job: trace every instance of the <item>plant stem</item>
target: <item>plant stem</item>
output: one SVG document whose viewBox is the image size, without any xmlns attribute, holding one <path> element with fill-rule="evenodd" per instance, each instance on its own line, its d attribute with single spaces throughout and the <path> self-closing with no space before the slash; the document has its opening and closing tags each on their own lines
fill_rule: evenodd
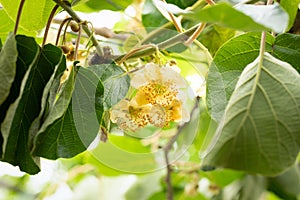
<svg viewBox="0 0 300 200">
<path fill-rule="evenodd" d="M 193 43 L 193 41 L 197 39 L 197 38 L 203 30 L 205 28 L 206 24 L 207 23 L 200 23 L 196 30 L 195 31 L 192 35 L 184 44 L 187 46 L 188 46 Z"/>
<path fill-rule="evenodd" d="M 18 28 L 20 20 L 21 15 L 25 1 L 26 0 L 21 0 L 18 11 L 15 25 L 14 30 L 14 35 L 16 35 Z"/>
<path fill-rule="evenodd" d="M 167 173 L 165 181 L 166 181 L 167 187 L 167 200 L 173 200 L 173 192 L 171 176 L 172 170 L 171 163 L 170 163 L 168 155 L 173 146 L 183 129 L 189 122 L 185 122 L 184 124 L 180 125 L 177 127 L 177 131 L 176 133 L 163 148 L 164 152 L 165 160 L 167 169 Z M 197 97 L 196 100 L 195 104 L 191 112 L 190 116 L 192 117 L 194 114 L 199 105 L 200 97 Z"/>
<path fill-rule="evenodd" d="M 99 56 L 103 56 L 103 51 L 101 47 L 93 33 L 91 31 L 86 23 L 80 19 L 80 17 L 73 11 L 71 7 L 64 2 L 60 0 L 53 0 L 54 2 L 65 10 L 78 24 L 82 24 L 82 28 L 89 37 L 90 37 L 93 44 L 94 45 Z"/>
<path fill-rule="evenodd" d="M 80 43 L 81 36 L 82 30 L 82 24 L 79 24 L 79 29 L 77 38 L 75 47 L 74 56 L 74 60 L 77 60 L 78 56 L 78 51 Z"/>
<path fill-rule="evenodd" d="M 51 12 L 49 17 L 47 23 L 45 30 L 44 36 L 42 44 L 42 47 L 45 45 L 47 38 L 50 26 L 55 13 L 56 13 L 57 10 L 59 6 L 57 5 L 55 5 Z"/>
<path fill-rule="evenodd" d="M 148 45 L 148 47 L 146 48 L 142 48 L 140 47 L 141 50 L 136 51 L 129 56 L 125 55 L 118 56 L 115 60 L 117 62 L 122 61 L 120 60 L 126 61 L 122 59 L 124 58 L 122 57 L 126 57 L 126 59 L 132 58 L 136 58 L 144 56 L 154 54 L 152 53 L 156 52 L 157 48 L 163 50 L 167 49 L 168 48 L 177 44 L 185 42 L 194 32 L 197 29 L 198 25 L 197 25 L 193 27 L 184 32 L 179 34 L 164 41 L 156 45 Z"/>
<path fill-rule="evenodd" d="M 63 27 L 66 22 L 71 20 L 73 19 L 69 17 L 69 18 L 64 19 L 60 24 L 58 31 L 56 40 L 55 45 L 57 46 L 59 41 L 60 35 Z M 67 30 L 67 25 L 66 28 Z"/>
</svg>

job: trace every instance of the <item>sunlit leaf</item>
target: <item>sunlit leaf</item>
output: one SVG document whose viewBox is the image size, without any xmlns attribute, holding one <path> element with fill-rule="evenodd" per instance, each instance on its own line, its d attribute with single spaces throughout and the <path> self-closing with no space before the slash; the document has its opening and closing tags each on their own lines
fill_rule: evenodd
<svg viewBox="0 0 300 200">
<path fill-rule="evenodd" d="M 75 4 L 77 5 L 73 8 L 76 10 L 84 12 L 94 12 L 102 10 L 110 10 L 117 11 L 126 9 L 132 2 L 132 0 L 125 1 L 119 0 L 105 0 L 101 1 L 95 0 L 83 0 L 78 3 L 75 0 L 74 6 Z"/>
<path fill-rule="evenodd" d="M 252 31 L 273 30 L 276 32 L 284 32 L 287 26 L 288 22 L 288 16 L 286 12 L 277 4 L 269 6 L 242 5 L 237 8 L 232 8 L 229 4 L 221 3 L 211 6 L 210 6 L 190 14 L 184 14 L 188 17 L 192 17 L 194 20 L 196 19 L 202 22 L 215 23 L 219 25 L 234 29 L 246 31 Z M 275 21 L 273 18 L 279 19 Z"/>
<path fill-rule="evenodd" d="M 0 8 L 0 17 L 1 21 L 0 26 L 0 39 L 2 39 L 2 41 L 6 41 L 5 40 L 8 35 L 8 33 L 13 31 L 14 30 L 15 22 L 9 17 L 5 11 L 5 10 Z M 33 31 L 26 31 L 21 27 L 19 27 L 18 30 L 18 34 L 26 34 L 28 36 L 36 36 L 37 32 Z"/>
<path fill-rule="evenodd" d="M 20 22 L 20 27 L 28 31 L 36 31 L 40 30 L 45 26 L 51 11 L 55 5 L 54 1 L 50 0 L 27 0 L 24 4 Z M 16 18 L 20 2 L 20 0 L 16 1 L 6 0 L 0 0 L 0 2 L 11 19 L 13 19 L 13 23 L 15 23 Z"/>
<path fill-rule="evenodd" d="M 300 2 L 300 0 L 281 0 L 280 3 L 280 4 L 288 14 L 289 16 L 289 21 L 287 29 L 288 30 L 293 26 L 298 10 L 298 5 Z"/>
<path fill-rule="evenodd" d="M 10 89 L 14 80 L 16 72 L 16 63 L 18 55 L 16 42 L 14 34 L 10 34 L 7 39 L 0 53 L 0 73 L 1 77 L 0 92 L 0 105 L 4 102 L 7 97 L 8 97 Z"/>
<path fill-rule="evenodd" d="M 3 160 L 14 165 L 19 165 L 20 169 L 34 175 L 40 170 L 30 153 L 29 144 L 29 129 L 32 122 L 38 115 L 41 108 L 41 101 L 44 88 L 52 75 L 57 65 L 62 60 L 62 53 L 60 49 L 52 45 L 45 45 L 39 55 L 37 60 L 31 65 L 22 82 L 20 94 L 15 102 L 10 106 L 1 128 L 4 138 L 4 145 Z"/>
<path fill-rule="evenodd" d="M 294 163 L 299 151 L 300 142 L 300 138 L 298 134 L 300 129 L 300 76 L 297 71 L 288 64 L 277 59 L 266 53 L 263 58 L 258 57 L 257 59 L 246 67 L 241 75 L 234 91 L 226 107 L 225 113 L 221 121 L 217 130 L 216 136 L 208 149 L 203 161 L 203 166 L 213 166 L 229 168 L 267 175 L 275 175 L 280 173 Z"/>
<path fill-rule="evenodd" d="M 152 0 L 146 0 L 143 8 L 142 15 L 142 22 L 145 28 L 150 28 L 162 26 L 164 24 L 168 22 L 168 20 L 163 17 L 163 16 L 156 7 L 153 3 Z"/>
<path fill-rule="evenodd" d="M 236 7 L 236 9 L 240 11 L 250 17 L 257 23 L 269 28 L 278 33 L 281 33 L 285 32 L 289 22 L 289 17 L 287 13 L 282 9 L 278 3 L 274 3 L 273 5 L 269 5 L 263 6 L 257 5 L 241 4 Z"/>
</svg>

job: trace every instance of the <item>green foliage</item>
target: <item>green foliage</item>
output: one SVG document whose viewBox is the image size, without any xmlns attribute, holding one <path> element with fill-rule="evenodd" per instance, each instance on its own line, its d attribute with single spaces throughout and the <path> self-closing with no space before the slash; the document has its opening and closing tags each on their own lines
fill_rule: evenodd
<svg viewBox="0 0 300 200">
<path fill-rule="evenodd" d="M 47 21 L 51 11 L 55 5 L 53 1 L 51 0 L 27 0 L 24 6 L 22 14 L 22 20 L 20 21 L 20 25 L 24 30 L 29 31 L 37 31 L 43 28 L 45 25 Z M 0 2 L 4 8 L 11 20 L 12 18 L 15 24 L 16 17 L 20 1 L 2 0 L 0 0 Z M 10 22 L 6 22 L 7 24 Z"/>
<path fill-rule="evenodd" d="M 4 138 L 4 151 L 3 160 L 11 163 L 15 165 L 19 165 L 21 169 L 30 173 L 36 173 L 39 171 L 38 167 L 35 163 L 30 154 L 30 150 L 28 146 L 29 140 L 30 140 L 29 131 L 30 126 L 34 119 L 38 116 L 41 105 L 41 99 L 44 88 L 62 57 L 60 49 L 51 45 L 46 45 L 40 52 L 36 51 L 37 53 L 36 58 L 29 68 L 23 80 L 19 96 L 15 102 L 9 108 L 5 119 L 4 119 L 2 131 Z M 17 143 L 17 145 L 13 144 Z"/>
<path fill-rule="evenodd" d="M 119 0 L 106 0 L 99 2 L 101 1 L 95 0 L 80 0 L 78 4 L 76 0 L 71 3 L 74 5 L 74 9 L 79 11 L 86 12 L 94 12 L 102 10 L 112 10 L 114 11 L 123 10 L 132 3 L 132 0 L 125 1 Z"/>
<path fill-rule="evenodd" d="M 17 47 L 15 39 L 13 34 L 10 34 L 3 48 L 0 53 L 0 66 L 1 76 L 5 77 L 6 81 L 3 82 L 0 87 L 0 105 L 3 103 L 9 94 L 10 89 L 12 85 L 16 72 L 17 49 Z"/>
<path fill-rule="evenodd" d="M 203 165 L 209 165 L 227 167 L 252 173 L 258 173 L 266 175 L 273 175 L 278 174 L 294 163 L 299 151 L 300 138 L 297 136 L 300 126 L 300 119 L 299 110 L 300 100 L 299 91 L 300 77 L 297 71 L 288 64 L 277 59 L 266 53 L 263 58 L 259 57 L 245 68 L 239 79 L 230 99 L 226 107 L 224 115 L 221 120 L 217 130 L 215 139 L 207 150 L 207 154 L 204 159 Z"/>
<path fill-rule="evenodd" d="M 288 30 L 293 26 L 297 13 L 298 9 L 298 5 L 300 2 L 300 0 L 281 0 L 280 3 L 280 4 L 285 10 L 288 13 L 289 17 L 289 23 L 287 29 Z"/>
<path fill-rule="evenodd" d="M 218 25 L 234 29 L 246 31 L 252 31 L 273 30 L 276 32 L 284 32 L 287 26 L 288 14 L 277 4 L 270 6 L 265 6 L 263 7 L 251 5 L 242 5 L 236 8 L 231 7 L 229 4 L 221 3 L 216 5 L 207 7 L 198 11 L 191 13 L 185 14 L 186 16 L 191 18 L 200 20 L 203 22 L 213 23 L 217 23 Z"/>
</svg>

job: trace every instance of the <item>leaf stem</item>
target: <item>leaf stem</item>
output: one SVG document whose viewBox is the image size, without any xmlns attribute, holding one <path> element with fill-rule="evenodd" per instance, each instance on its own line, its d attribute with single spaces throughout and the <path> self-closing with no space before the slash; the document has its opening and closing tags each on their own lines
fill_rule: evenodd
<svg viewBox="0 0 300 200">
<path fill-rule="evenodd" d="M 42 44 L 42 47 L 45 45 L 47 38 L 51 23 L 54 16 L 54 15 L 59 7 L 58 5 L 55 5 L 51 12 L 49 17 L 47 23 L 45 30 L 44 36 Z"/>
<path fill-rule="evenodd" d="M 172 168 L 168 155 L 173 146 L 183 129 L 189 122 L 185 122 L 185 123 L 178 126 L 176 134 L 173 136 L 172 137 L 164 147 L 163 149 L 164 151 L 165 161 L 167 168 L 167 173 L 165 181 L 166 181 L 167 187 L 167 200 L 173 200 L 173 193 L 172 182 L 171 178 Z M 199 105 L 200 97 L 197 97 L 196 100 L 195 104 L 191 112 L 190 116 L 192 117 L 194 114 Z"/>
<path fill-rule="evenodd" d="M 60 35 L 63 27 L 66 22 L 72 20 L 72 18 L 70 17 L 65 19 L 64 19 L 61 23 L 59 27 L 56 40 L 55 45 L 57 46 L 59 41 Z M 67 25 L 66 28 L 67 30 Z"/>
<path fill-rule="evenodd" d="M 21 0 L 20 3 L 18 11 L 15 25 L 14 30 L 14 35 L 16 35 L 18 28 L 20 20 L 21 15 L 25 1 L 26 0 Z"/>
<path fill-rule="evenodd" d="M 93 33 L 89 28 L 87 24 L 88 23 L 84 23 L 77 14 L 73 10 L 68 4 L 63 1 L 59 0 L 53 0 L 54 2 L 65 10 L 78 24 L 82 24 L 82 28 L 89 37 L 90 37 L 93 44 L 94 45 L 99 56 L 103 56 L 103 51 L 101 47 Z"/>
<path fill-rule="evenodd" d="M 146 48 L 142 48 L 140 47 L 133 53 L 132 54 L 132 50 L 129 56 L 127 54 L 116 57 L 115 60 L 117 62 L 122 61 L 120 60 L 124 61 L 130 58 L 136 58 L 148 55 L 150 55 L 156 52 L 157 50 L 157 48 L 163 50 L 164 50 L 168 48 L 177 44 L 185 42 L 195 31 L 197 29 L 198 25 L 197 25 L 189 29 L 188 29 L 188 30 L 166 40 L 156 45 L 151 45 Z M 126 59 L 122 59 L 125 57 L 126 57 Z"/>
<path fill-rule="evenodd" d="M 79 25 L 79 29 L 77 38 L 75 47 L 74 56 L 74 60 L 77 60 L 78 56 L 78 51 L 80 43 L 81 36 L 82 32 L 82 24 L 77 24 Z"/>
</svg>

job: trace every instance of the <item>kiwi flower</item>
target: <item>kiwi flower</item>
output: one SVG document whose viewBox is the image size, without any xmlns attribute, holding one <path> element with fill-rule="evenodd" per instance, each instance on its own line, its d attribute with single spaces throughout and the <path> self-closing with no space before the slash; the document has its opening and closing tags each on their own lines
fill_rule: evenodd
<svg viewBox="0 0 300 200">
<path fill-rule="evenodd" d="M 144 66 L 144 68 L 134 73 L 131 78 L 131 86 L 136 89 L 136 95 L 130 100 L 123 100 L 113 107 L 111 111 L 111 120 L 118 125 L 121 129 L 134 131 L 149 124 L 162 128 L 168 126 L 170 122 L 187 122 L 190 118 L 189 113 L 184 105 L 185 101 L 186 92 L 184 91 L 188 86 L 186 81 L 179 73 L 176 66 L 165 66 L 161 67 L 153 63 L 149 63 Z"/>
</svg>

